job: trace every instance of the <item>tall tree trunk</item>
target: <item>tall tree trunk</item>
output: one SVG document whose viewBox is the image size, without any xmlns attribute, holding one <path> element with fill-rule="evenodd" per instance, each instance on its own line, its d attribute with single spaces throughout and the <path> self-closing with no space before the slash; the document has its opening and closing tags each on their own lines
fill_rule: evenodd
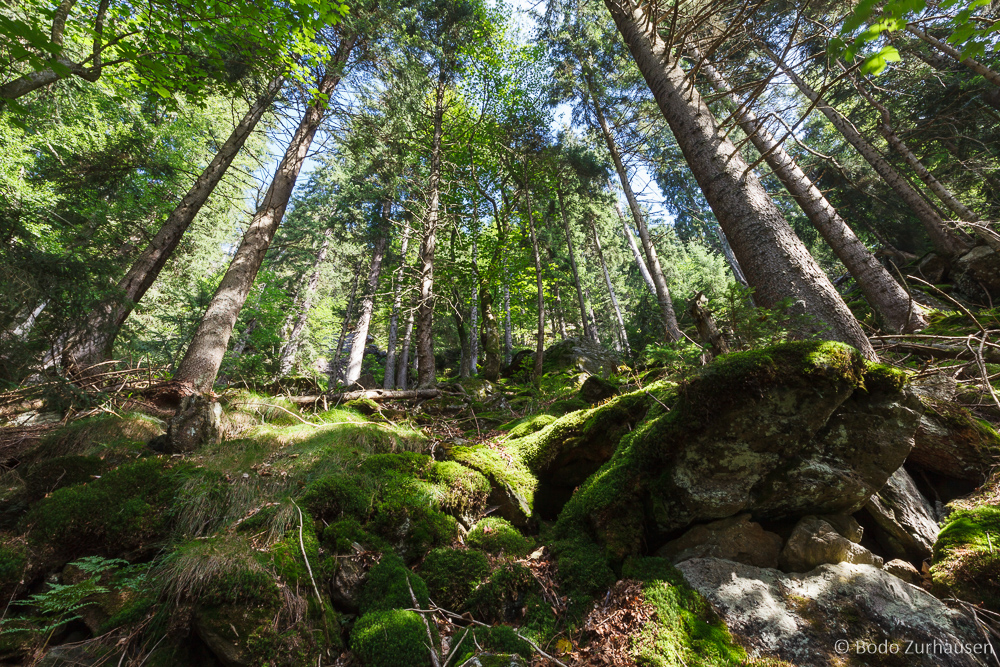
<svg viewBox="0 0 1000 667">
<path fill-rule="evenodd" d="M 544 326 L 545 322 L 545 304 L 542 268 L 539 250 L 539 246 L 534 223 L 532 202 L 531 203 L 526 160 L 525 165 L 525 202 L 536 275 L 537 303 L 536 302 L 537 312 L 536 350 L 534 362 L 533 381 L 537 387 L 540 383 L 543 371 L 545 340 Z"/>
<path fill-rule="evenodd" d="M 919 219 L 924 227 L 936 251 L 944 257 L 956 257 L 969 249 L 969 244 L 949 230 L 933 207 L 869 144 L 851 122 L 823 100 L 811 87 L 770 49 L 765 44 L 761 47 L 772 60 L 795 84 L 802 94 L 806 97 L 827 117 L 830 122 L 872 167 Z"/>
<path fill-rule="evenodd" d="M 617 198 L 615 198 L 614 205 L 615 210 L 622 224 L 625 237 L 634 257 L 636 264 L 643 279 L 653 296 L 656 297 L 656 288 L 653 279 L 637 246 L 634 234 L 625 217 L 618 202 Z"/>
<path fill-rule="evenodd" d="M 408 383 L 409 362 L 411 347 L 411 338 L 414 322 L 414 313 L 415 309 L 411 306 L 408 310 L 408 315 L 402 347 L 402 352 L 397 372 L 396 384 L 399 390 L 406 390 Z"/>
<path fill-rule="evenodd" d="M 476 230 L 474 228 L 473 232 L 472 255 L 473 283 L 472 281 L 470 300 L 470 327 L 471 333 L 470 344 L 470 369 L 472 376 L 478 372 L 478 339 L 477 335 L 478 327 L 478 292 L 479 274 L 477 260 L 478 260 Z"/>
<path fill-rule="evenodd" d="M 503 296 L 504 320 L 504 355 L 505 365 L 510 365 L 512 358 L 513 341 L 512 336 L 512 326 L 510 306 L 509 275 L 509 269 L 505 260 L 504 269 L 504 281 L 502 286 Z"/>
<path fill-rule="evenodd" d="M 914 24 L 907 24 L 906 30 L 937 49 L 958 61 L 972 71 L 982 76 L 988 81 L 996 86 L 1000 86 L 1000 73 L 995 72 L 987 66 L 971 58 L 962 58 L 960 51 L 949 44 L 930 35 Z"/>
<path fill-rule="evenodd" d="M 287 338 L 280 352 L 276 380 L 287 376 L 292 369 L 299 346 L 302 333 L 307 322 L 319 281 L 321 269 L 327 255 L 332 230 L 328 228 L 324 232 L 323 240 L 315 259 L 309 279 L 303 292 L 297 295 L 296 305 L 292 314 L 294 322 L 287 334 Z"/>
<path fill-rule="evenodd" d="M 588 89 L 593 107 L 604 138 L 618 174 L 622 189 L 625 195 L 639 234 L 646 257 L 647 267 L 651 275 L 664 326 L 665 339 L 669 341 L 678 341 L 682 335 L 677 322 L 675 313 L 665 279 L 656 251 L 649 234 L 645 219 L 638 202 L 631 188 L 627 173 L 615 141 L 601 107 L 588 80 Z"/>
<path fill-rule="evenodd" d="M 471 343 L 464 310 L 464 299 L 457 285 L 453 285 L 451 289 L 452 299 L 452 313 L 460 345 L 459 378 L 470 378 Z M 456 223 L 451 229 L 450 257 L 453 265 L 457 265 L 456 248 L 458 233 L 458 227 Z"/>
<path fill-rule="evenodd" d="M 557 193 L 562 219 L 567 240 L 569 258 L 582 319 L 585 324 L 585 335 L 595 341 L 597 340 L 597 335 L 595 330 L 587 323 L 587 310 L 578 270 L 572 238 L 572 232 L 569 223 L 567 213 L 565 208 L 563 194 L 560 187 Z"/>
<path fill-rule="evenodd" d="M 864 332 L 827 277 L 795 234 L 731 141 L 724 136 L 710 110 L 671 54 L 667 45 L 644 15 L 627 0 L 604 0 L 606 5 L 636 62 L 707 200 L 730 241 L 750 284 L 755 288 L 759 304 L 770 307 L 789 297 L 799 304 L 798 310 L 809 313 L 830 328 L 829 337 L 856 346 L 868 360 L 877 358 Z"/>
<path fill-rule="evenodd" d="M 343 351 L 348 331 L 350 330 L 354 311 L 354 306 L 361 276 L 361 261 L 360 258 L 352 268 L 353 274 L 350 293 L 345 310 L 340 333 L 335 345 L 331 350 L 330 359 L 328 363 L 327 373 L 329 377 L 329 383 L 332 387 L 334 383 L 343 381 L 345 369 L 343 357 Z"/>
<path fill-rule="evenodd" d="M 558 333 L 561 340 L 565 340 L 567 337 L 567 332 L 565 320 L 558 282 L 556 282 L 553 287 L 555 304 L 555 316 L 558 322 Z"/>
<path fill-rule="evenodd" d="M 344 38 L 327 70 L 318 83 L 317 96 L 307 109 L 284 155 L 261 205 L 256 212 L 232 261 L 215 294 L 175 375 L 175 380 L 192 385 L 199 391 L 207 391 L 212 388 L 231 336 L 233 327 L 274 235 L 282 219 L 297 178 L 316 132 L 322 120 L 330 96 L 340 81 L 342 69 L 357 38 L 352 36 Z"/>
<path fill-rule="evenodd" d="M 589 286 L 585 290 L 588 304 L 587 313 L 590 325 L 594 333 L 594 341 L 599 344 L 601 343 L 599 329 L 592 305 L 593 302 L 589 290 Z"/>
<path fill-rule="evenodd" d="M 388 217 L 391 210 L 391 202 L 387 200 L 383 203 L 382 216 L 382 224 L 375 242 L 368 275 L 366 289 L 362 299 L 360 315 L 356 326 L 347 368 L 345 383 L 349 386 L 354 384 L 360 377 L 370 324 L 373 316 L 376 294 L 388 237 Z"/>
<path fill-rule="evenodd" d="M 608 290 L 615 315 L 616 322 L 618 326 L 618 338 L 620 341 L 619 349 L 630 357 L 631 353 L 626 330 L 622 314 L 604 257 L 602 248 L 599 237 L 593 217 L 589 219 L 591 231 L 594 239 L 594 243 Z"/>
<path fill-rule="evenodd" d="M 398 329 L 398 318 L 402 303 L 402 286 L 405 270 L 406 258 L 411 230 L 409 217 L 405 216 L 403 233 L 401 241 L 400 264 L 394 277 L 392 313 L 390 317 L 387 347 L 387 354 L 385 368 L 385 376 L 383 386 L 386 390 L 393 389 L 396 385 L 396 365 Z"/>
<path fill-rule="evenodd" d="M 433 134 L 430 159 L 429 194 L 429 205 L 424 224 L 424 235 L 419 254 L 420 268 L 420 296 L 417 308 L 417 352 L 419 363 L 418 388 L 430 388 L 436 383 L 433 338 L 433 312 L 434 308 L 433 275 L 433 267 L 440 200 L 441 157 L 443 129 L 444 102 L 446 79 L 443 70 L 439 76 L 435 94 L 435 101 L 433 121 Z"/>
<path fill-rule="evenodd" d="M 79 330 L 63 353 L 63 365 L 68 368 L 80 368 L 98 363 L 111 355 L 114 342 L 120 330 L 133 308 L 155 281 L 166 262 L 177 248 L 184 234 L 227 171 L 279 91 L 284 80 L 280 75 L 269 83 L 265 92 L 254 102 L 209 163 L 139 256 L 135 260 L 126 274 L 118 283 L 115 296 L 104 300 L 89 314 L 85 326 Z"/>
<path fill-rule="evenodd" d="M 705 74 L 714 88 L 727 95 L 740 126 L 776 175 L 857 282 L 866 299 L 883 318 L 888 328 L 895 332 L 917 331 L 927 326 L 923 310 L 878 261 L 848 226 L 833 206 L 749 108 L 733 95 L 731 86 L 712 64 L 705 60 L 697 48 L 691 48 L 692 57 L 700 63 L 699 70 Z"/>
</svg>

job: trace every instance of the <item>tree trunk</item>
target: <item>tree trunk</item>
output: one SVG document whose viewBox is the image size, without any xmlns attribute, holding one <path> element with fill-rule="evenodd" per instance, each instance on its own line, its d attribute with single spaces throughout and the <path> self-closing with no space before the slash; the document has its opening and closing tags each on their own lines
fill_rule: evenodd
<svg viewBox="0 0 1000 667">
<path fill-rule="evenodd" d="M 852 123 L 820 98 L 819 94 L 815 91 L 771 50 L 765 44 L 761 47 L 778 67 L 793 81 L 800 91 L 827 117 L 830 122 L 872 167 L 914 213 L 922 223 L 936 251 L 943 256 L 950 258 L 958 256 L 968 249 L 969 245 L 947 228 L 938 214 L 930 204 L 865 140 Z"/>
<path fill-rule="evenodd" d="M 280 75 L 270 82 L 264 94 L 254 102 L 192 186 L 118 284 L 116 295 L 101 302 L 88 317 L 85 327 L 80 330 L 64 353 L 63 365 L 69 368 L 80 368 L 98 363 L 111 355 L 113 344 L 122 326 L 132 310 L 156 279 L 166 262 L 177 248 L 184 234 L 221 180 L 279 91 L 284 79 Z"/>
<path fill-rule="evenodd" d="M 614 206 L 623 227 L 625 237 L 631 250 L 637 266 L 643 279 L 653 296 L 656 297 L 656 288 L 653 279 L 639 250 L 636 243 L 634 234 L 625 217 L 617 200 L 615 198 Z"/>
<path fill-rule="evenodd" d="M 346 337 L 351 325 L 357 291 L 360 281 L 361 263 L 359 259 L 352 268 L 353 275 L 349 297 L 345 310 L 340 334 L 335 345 L 331 350 L 330 360 L 328 361 L 327 372 L 331 387 L 334 383 L 343 381 L 345 368 L 342 357 Z"/>
<path fill-rule="evenodd" d="M 735 145 L 724 136 L 709 108 L 669 52 L 669 48 L 640 10 L 633 8 L 629 0 L 604 0 L 625 42 L 632 54 L 707 200 L 730 241 L 750 284 L 755 288 L 758 301 L 767 308 L 789 297 L 797 304 L 797 310 L 808 313 L 830 328 L 829 337 L 856 346 L 867 359 L 876 360 L 876 355 L 860 326 L 829 280 L 787 223 L 759 180 L 739 154 Z"/>
<path fill-rule="evenodd" d="M 604 257 L 599 237 L 593 217 L 591 217 L 589 221 L 598 257 L 609 293 L 615 316 L 616 322 L 618 326 L 618 337 L 620 341 L 619 351 L 624 351 L 625 355 L 630 357 L 631 353 L 624 321 Z"/>
<path fill-rule="evenodd" d="M 572 234 L 565 208 L 563 196 L 561 189 L 557 189 L 557 194 L 563 223 L 567 239 L 569 258 L 582 319 L 585 324 L 585 332 L 586 336 L 596 341 L 597 335 L 593 328 L 587 322 L 587 309 L 581 284 L 575 255 L 575 251 L 572 239 Z"/>
<path fill-rule="evenodd" d="M 736 281 L 744 287 L 749 287 L 744 274 L 736 258 L 721 226 L 716 225 L 715 230 L 720 242 L 724 255 Z"/>
<path fill-rule="evenodd" d="M 429 194 L 429 205 L 424 225 L 424 236 L 420 251 L 420 296 L 417 308 L 417 352 L 419 364 L 418 388 L 430 388 L 436 383 L 432 325 L 434 305 L 433 279 L 433 267 L 437 227 L 439 214 L 442 138 L 446 78 L 443 70 L 439 76 L 435 94 L 435 101 L 433 121 L 433 134 L 430 159 Z"/>
<path fill-rule="evenodd" d="M 705 294 L 699 291 L 691 301 L 689 311 L 694 320 L 701 339 L 710 349 L 715 357 L 729 352 L 728 344 L 716 325 L 711 313 L 707 308 L 709 300 Z"/>
<path fill-rule="evenodd" d="M 280 163 L 270 186 L 209 306 L 173 380 L 195 386 L 196 390 L 204 392 L 212 388 L 231 336 L 233 327 L 274 235 L 282 219 L 297 178 L 316 132 L 322 120 L 329 97 L 340 81 L 342 68 L 352 49 L 357 37 L 344 37 L 334 58 L 317 86 L 317 97 L 308 107 Z"/>
<path fill-rule="evenodd" d="M 564 314 L 560 295 L 558 282 L 556 282 L 553 287 L 555 304 L 555 316 L 558 322 L 558 333 L 561 340 L 565 340 L 567 337 L 567 332 Z"/>
<path fill-rule="evenodd" d="M 287 339 L 280 352 L 276 380 L 285 377 L 292 369 L 302 333 L 307 322 L 319 281 L 321 269 L 327 254 L 332 230 L 328 228 L 324 232 L 323 240 L 314 262 L 310 276 L 303 293 L 299 295 L 298 302 L 293 312 L 294 322 L 287 335 Z"/>
<path fill-rule="evenodd" d="M 738 123 L 776 175 L 854 278 L 869 303 L 883 318 L 888 328 L 895 332 L 916 331 L 928 326 L 922 309 L 867 249 L 821 192 L 748 107 L 735 97 L 728 82 L 701 54 L 697 48 L 691 48 L 692 55 L 700 64 L 699 71 L 704 72 L 713 87 L 726 95 L 734 110 Z"/>
<path fill-rule="evenodd" d="M 503 294 L 504 320 L 504 355 L 505 365 L 510 365 L 512 358 L 512 350 L 513 346 L 511 314 L 510 307 L 509 271 L 505 261 L 504 270 L 504 274 L 505 278 L 502 286 Z"/>
<path fill-rule="evenodd" d="M 675 313 L 660 263 L 639 204 L 631 188 L 628 177 L 614 138 L 593 89 L 588 83 L 588 88 L 594 110 L 617 172 L 637 228 L 646 257 L 648 269 L 652 278 L 663 321 L 665 339 L 669 341 L 678 341 L 682 335 L 678 326 Z"/>
<path fill-rule="evenodd" d="M 394 278 L 392 312 L 390 317 L 387 346 L 387 353 L 383 386 L 387 390 L 394 388 L 396 380 L 396 352 L 398 333 L 398 318 L 402 303 L 402 286 L 405 270 L 406 258 L 411 230 L 409 217 L 405 216 L 403 233 L 401 242 L 400 263 Z"/>
<path fill-rule="evenodd" d="M 382 211 L 383 223 L 376 239 L 367 280 L 366 291 L 362 299 L 361 311 L 356 328 L 348 361 L 345 383 L 349 386 L 354 384 L 360 378 L 363 358 L 367 342 L 368 333 L 373 314 L 377 289 L 384 255 L 387 244 L 388 232 L 387 220 L 391 207 L 391 201 L 385 200 Z"/>
<path fill-rule="evenodd" d="M 594 333 L 594 341 L 599 344 L 601 343 L 599 329 L 593 308 L 591 297 L 588 286 L 585 290 L 588 303 L 588 308 L 587 313 L 590 325 Z"/>
<path fill-rule="evenodd" d="M 962 58 L 960 51 L 949 44 L 930 35 L 913 24 L 907 24 L 906 30 L 937 49 L 958 61 L 972 71 L 982 76 L 988 81 L 996 86 L 1000 86 L 1000 74 L 994 71 L 985 65 L 971 58 Z"/>
<path fill-rule="evenodd" d="M 412 306 L 409 310 L 402 348 L 402 352 L 398 368 L 396 382 L 397 387 L 401 390 L 406 390 L 408 383 L 409 362 L 411 346 L 411 338 L 414 322 L 414 309 Z"/>
<path fill-rule="evenodd" d="M 527 181 L 527 160 L 525 166 L 525 200 L 536 275 L 537 303 L 537 317 L 536 350 L 534 362 L 533 381 L 536 386 L 540 385 L 543 369 L 545 338 L 544 326 L 545 322 L 545 303 L 542 270 L 538 242 L 535 227 L 529 185 Z"/>
<path fill-rule="evenodd" d="M 470 346 L 470 371 L 473 376 L 478 372 L 478 339 L 477 335 L 478 327 L 478 289 L 479 275 L 477 261 L 478 260 L 476 231 L 473 229 L 472 258 L 473 280 L 471 289 L 470 302 L 470 327 L 471 335 L 469 344 Z"/>
</svg>

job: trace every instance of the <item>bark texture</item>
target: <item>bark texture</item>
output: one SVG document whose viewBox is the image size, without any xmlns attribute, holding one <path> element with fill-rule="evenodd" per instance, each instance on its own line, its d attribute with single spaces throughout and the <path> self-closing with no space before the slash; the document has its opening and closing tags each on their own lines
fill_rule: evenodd
<svg viewBox="0 0 1000 667">
<path fill-rule="evenodd" d="M 795 301 L 799 310 L 809 313 L 830 329 L 827 336 L 857 347 L 869 360 L 877 358 L 870 343 L 852 314 L 824 273 L 795 234 L 757 178 L 739 154 L 737 148 L 721 131 L 709 108 L 671 55 L 667 46 L 643 13 L 628 0 L 604 0 L 606 5 L 714 213 L 725 231 L 760 304 L 768 308 L 789 297 Z"/>
<path fill-rule="evenodd" d="M 362 364 L 370 326 L 374 310 L 375 300 L 384 255 L 387 244 L 387 226 L 384 225 L 375 241 L 367 279 L 366 288 L 361 304 L 361 310 L 355 330 L 348 362 L 345 381 L 348 386 L 357 382 L 361 375 Z M 392 203 L 386 202 L 383 207 L 383 222 L 388 215 Z"/>
<path fill-rule="evenodd" d="M 776 175 L 857 282 L 866 299 L 881 316 L 890 330 L 897 332 L 915 331 L 928 326 L 923 310 L 877 260 L 845 222 L 834 207 L 749 108 L 732 94 L 732 89 L 727 80 L 705 59 L 697 48 L 692 47 L 689 51 L 700 64 L 699 71 L 704 73 L 713 87 L 727 95 L 739 125 Z"/>
<path fill-rule="evenodd" d="M 279 76 L 270 82 L 265 92 L 254 102 L 192 186 L 118 284 L 115 297 L 104 301 L 89 316 L 85 326 L 72 340 L 63 353 L 63 365 L 72 370 L 95 364 L 110 356 L 115 339 L 134 306 L 144 295 L 155 281 L 163 267 L 178 246 L 184 234 L 225 174 L 279 91 L 284 79 Z"/>
<path fill-rule="evenodd" d="M 280 163 L 270 186 L 203 317 L 174 379 L 193 386 L 199 391 L 207 391 L 212 388 L 229 342 L 235 322 L 277 229 L 282 219 L 297 178 L 325 111 L 329 97 L 341 79 L 342 66 L 346 61 L 356 41 L 356 37 L 347 37 L 342 41 L 334 58 L 317 86 L 318 96 L 308 107 Z"/>
<path fill-rule="evenodd" d="M 278 370 L 276 378 L 283 378 L 291 372 L 299 345 L 319 282 L 321 269 L 326 258 L 329 246 L 329 242 L 332 231 L 328 228 L 324 233 L 323 240 L 314 262 L 308 281 L 298 299 L 293 314 L 293 323 L 287 333 L 287 337 L 279 356 Z"/>
<path fill-rule="evenodd" d="M 574 281 L 575 288 L 582 319 L 585 325 L 585 332 L 586 336 L 597 342 L 597 333 L 587 319 L 587 308 L 580 280 L 571 230 L 567 213 L 565 207 L 563 195 L 560 188 L 557 193 L 561 214 L 567 241 L 569 259 Z"/>
<path fill-rule="evenodd" d="M 615 319 L 618 329 L 618 339 L 620 343 L 617 347 L 619 351 L 623 351 L 627 356 L 631 356 L 631 352 L 626 329 L 621 311 L 604 257 L 599 236 L 592 216 L 589 222 L 594 241 L 595 247 L 609 293 L 610 298 L 615 315 Z"/>
<path fill-rule="evenodd" d="M 405 273 L 406 257 L 411 229 L 408 215 L 404 222 L 404 227 L 401 241 L 400 256 L 400 264 L 394 277 L 393 296 L 393 305 L 389 324 L 386 361 L 385 368 L 384 389 L 393 389 L 396 382 L 396 364 L 398 333 L 398 320 L 402 302 L 402 286 Z"/>
</svg>

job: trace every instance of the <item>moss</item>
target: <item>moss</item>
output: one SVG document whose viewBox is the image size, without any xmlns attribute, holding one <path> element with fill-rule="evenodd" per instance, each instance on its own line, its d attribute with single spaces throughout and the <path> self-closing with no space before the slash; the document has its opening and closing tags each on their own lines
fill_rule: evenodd
<svg viewBox="0 0 1000 667">
<path fill-rule="evenodd" d="M 104 464 L 100 458 L 88 456 L 62 456 L 42 461 L 30 467 L 24 474 L 25 490 L 29 497 L 36 499 L 40 498 L 51 492 L 61 488 L 90 481 L 103 470 Z"/>
<path fill-rule="evenodd" d="M 667 560 L 659 558 L 636 558 L 625 561 L 622 572 L 623 578 L 641 580 L 645 602 L 652 605 L 656 612 L 653 618 L 633 640 L 633 649 L 637 664 L 652 667 L 664 667 L 676 665 L 678 660 L 689 666 L 717 667 L 726 665 L 739 666 L 746 660 L 746 652 L 734 642 L 725 625 L 712 610 L 705 599 L 686 584 L 682 576 Z"/>
<path fill-rule="evenodd" d="M 169 509 L 180 485 L 182 472 L 165 468 L 164 463 L 157 459 L 147 459 L 120 466 L 90 483 L 59 489 L 35 505 L 24 519 L 25 526 L 30 527 L 30 538 L 37 543 L 47 543 L 68 555 L 98 552 L 104 555 L 116 555 L 146 547 L 165 536 L 169 525 Z"/>
<path fill-rule="evenodd" d="M 955 510 L 948 517 L 935 543 L 931 573 L 933 582 L 940 592 L 948 592 L 966 600 L 980 604 L 993 611 L 1000 612 L 1000 501 L 1000 473 L 995 473 L 977 495 L 966 501 L 953 503 Z"/>
<path fill-rule="evenodd" d="M 883 364 L 870 364 L 866 370 L 863 378 L 864 386 L 868 392 L 875 392 L 892 393 L 901 391 L 908 381 L 906 373 L 896 368 Z"/>
<path fill-rule="evenodd" d="M 534 653 L 530 644 L 520 637 L 514 629 L 506 625 L 497 625 L 484 628 L 480 627 L 475 630 L 475 639 L 482 648 L 489 652 L 498 654 L 519 655 L 527 660 L 531 659 Z"/>
<path fill-rule="evenodd" d="M 467 600 L 466 607 L 478 618 L 491 621 L 511 621 L 518 618 L 529 593 L 533 591 L 537 584 L 530 570 L 521 564 L 506 562 L 500 565 L 485 582 L 478 587 Z"/>
<path fill-rule="evenodd" d="M 315 523 L 307 513 L 303 513 L 303 523 L 301 537 L 297 526 L 287 532 L 284 537 L 269 548 L 269 553 L 273 569 L 291 589 L 308 589 L 311 585 L 309 573 L 303 558 L 302 547 L 304 546 L 311 565 L 314 569 L 320 564 L 319 543 L 315 530 Z"/>
<path fill-rule="evenodd" d="M 364 472 L 377 476 L 383 475 L 389 471 L 412 476 L 421 476 L 431 464 L 432 460 L 429 456 L 412 452 L 403 452 L 401 453 L 389 453 L 377 454 L 367 457 L 362 463 L 360 468 Z"/>
<path fill-rule="evenodd" d="M 94 455 L 113 460 L 142 449 L 145 443 L 164 432 L 162 423 L 147 415 L 139 413 L 127 413 L 120 417 L 113 415 L 103 415 L 77 420 L 55 431 L 44 438 L 36 449 L 30 452 L 24 458 L 21 464 L 28 465 L 60 456 L 83 455 Z"/>
<path fill-rule="evenodd" d="M 370 477 L 356 474 L 332 473 L 319 478 L 308 485 L 302 497 L 302 503 L 314 517 L 330 522 L 345 517 L 363 518 L 368 515 L 374 500 L 375 485 Z"/>
<path fill-rule="evenodd" d="M 25 571 L 28 560 L 27 547 L 22 541 L 0 544 L 0 590 L 7 590 L 19 582 Z"/>
<path fill-rule="evenodd" d="M 370 416 L 381 413 L 378 405 L 374 400 L 362 398 L 350 401 L 343 404 L 343 407 L 347 409 L 353 410 L 364 416 Z"/>
<path fill-rule="evenodd" d="M 505 519 L 498 517 L 485 517 L 476 524 L 469 533 L 466 539 L 468 544 L 472 547 L 494 555 L 504 553 L 511 556 L 525 556 L 533 546 L 533 541 L 525 537 L 511 524 Z"/>
<path fill-rule="evenodd" d="M 442 488 L 442 496 L 439 501 L 439 507 L 444 511 L 457 516 L 469 516 L 477 514 L 483 509 L 491 489 L 489 482 L 483 474 L 453 461 L 433 462 L 428 475 L 430 480 Z"/>
<path fill-rule="evenodd" d="M 549 414 L 556 416 L 560 416 L 577 411 L 589 408 L 590 404 L 581 398 L 578 397 L 556 401 L 551 404 L 547 410 Z"/>
<path fill-rule="evenodd" d="M 147 618 L 156 608 L 158 599 L 148 596 L 135 596 L 100 625 L 99 633 L 104 634 L 120 627 L 134 626 Z"/>
<path fill-rule="evenodd" d="M 431 597 L 440 605 L 452 610 L 461 608 L 471 593 L 489 575 L 490 569 L 486 556 L 479 552 L 468 550 L 448 548 L 438 548 L 429 552 L 421 566 L 420 573 L 426 584 Z"/>
<path fill-rule="evenodd" d="M 531 507 L 538 481 L 531 471 L 518 459 L 505 458 L 501 450 L 481 445 L 469 447 L 453 447 L 450 451 L 451 457 L 464 465 L 480 472 L 495 486 L 508 486 Z"/>
<path fill-rule="evenodd" d="M 392 549 L 384 540 L 366 531 L 357 519 L 349 517 L 325 526 L 322 536 L 322 545 L 329 551 L 336 554 L 346 554 L 351 552 L 352 545 L 356 543 L 369 550 L 384 551 Z"/>
<path fill-rule="evenodd" d="M 365 528 L 394 545 L 407 560 L 412 561 L 421 556 L 433 547 L 449 543 L 457 535 L 457 521 L 452 517 L 446 515 L 434 508 L 436 494 L 433 486 L 421 480 L 402 475 L 386 475 L 380 482 L 371 518 Z"/>
<path fill-rule="evenodd" d="M 417 612 L 391 609 L 364 614 L 351 631 L 350 646 L 366 667 L 423 667 L 431 664 L 427 644 L 426 627 Z"/>
<path fill-rule="evenodd" d="M 542 413 L 521 418 L 500 427 L 503 430 L 508 430 L 511 439 L 520 438 L 538 431 L 544 428 L 556 420 L 557 416 Z"/>
<path fill-rule="evenodd" d="M 363 616 L 371 612 L 414 607 L 410 593 L 411 589 L 423 609 L 428 607 L 428 592 L 426 584 L 421 577 L 407 569 L 401 559 L 390 552 L 383 555 L 380 561 L 369 571 L 367 583 L 362 591 L 359 603 L 359 610 Z"/>
<path fill-rule="evenodd" d="M 616 576 L 610 565 L 610 560 L 603 548 L 588 538 L 585 534 L 582 534 L 555 541 L 550 545 L 556 557 L 560 581 L 565 591 L 577 602 L 584 602 L 601 590 L 614 583 Z"/>
</svg>

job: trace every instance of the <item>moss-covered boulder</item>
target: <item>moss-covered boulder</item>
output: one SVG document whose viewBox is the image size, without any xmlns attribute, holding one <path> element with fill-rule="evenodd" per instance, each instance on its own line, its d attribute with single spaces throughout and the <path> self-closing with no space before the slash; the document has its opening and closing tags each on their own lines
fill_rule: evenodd
<svg viewBox="0 0 1000 667">
<path fill-rule="evenodd" d="M 350 646 L 365 667 L 428 667 L 432 664 L 427 646 L 426 626 L 418 613 L 401 609 L 392 609 L 369 613 L 358 620 L 351 633 Z"/>
<path fill-rule="evenodd" d="M 544 372 L 551 372 L 556 370 L 569 369 L 576 370 L 603 377 L 607 377 L 616 371 L 621 362 L 617 355 L 598 344 L 587 338 L 567 338 L 556 343 L 545 350 L 544 361 Z"/>
<path fill-rule="evenodd" d="M 984 606 L 992 611 L 1000 613 L 1000 472 L 995 472 L 984 486 L 974 495 L 965 499 L 953 501 L 950 505 L 953 510 L 944 523 L 934 546 L 934 554 L 931 572 L 933 583 L 939 593 L 952 595 Z"/>
<path fill-rule="evenodd" d="M 460 609 L 473 590 L 486 578 L 490 571 L 486 556 L 478 551 L 448 548 L 439 548 L 431 551 L 426 557 L 420 568 L 420 572 L 427 585 L 428 591 L 437 604 L 451 610 Z"/>
<path fill-rule="evenodd" d="M 466 539 L 469 546 L 493 555 L 505 554 L 509 556 L 522 557 L 528 554 L 534 544 L 532 540 L 524 536 L 509 522 L 500 517 L 485 517 L 476 524 L 469 533 Z"/>
<path fill-rule="evenodd" d="M 577 540 L 586 534 L 601 544 L 610 558 L 620 559 L 690 523 L 749 512 L 756 518 L 776 519 L 811 514 L 854 513 L 897 470 L 910 451 L 920 412 L 919 399 L 905 388 L 905 376 L 886 367 L 869 365 L 854 348 L 831 342 L 797 342 L 721 357 L 677 390 L 668 410 L 657 404 L 648 417 L 622 438 L 611 459 L 586 481 L 562 511 L 556 533 L 558 538 Z"/>
<path fill-rule="evenodd" d="M 929 395 L 922 395 L 921 399 L 925 409 L 916 433 L 915 445 L 908 459 L 908 463 L 934 473 L 980 485 L 995 465 L 1000 461 L 1000 437 L 989 424 L 973 417 L 965 408 Z"/>
</svg>

